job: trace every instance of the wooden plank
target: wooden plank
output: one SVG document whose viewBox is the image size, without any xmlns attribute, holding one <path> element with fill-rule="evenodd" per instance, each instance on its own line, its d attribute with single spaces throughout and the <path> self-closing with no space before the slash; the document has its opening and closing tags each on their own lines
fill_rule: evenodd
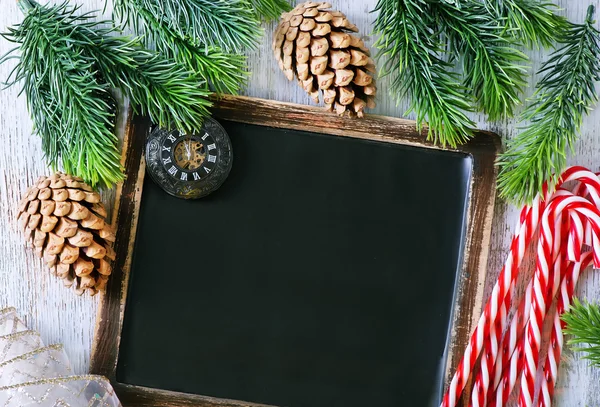
<svg viewBox="0 0 600 407">
<path fill-rule="evenodd" d="M 115 371 L 121 332 L 125 298 L 127 290 L 128 274 L 131 263 L 131 255 L 134 243 L 145 169 L 142 153 L 150 126 L 148 119 L 135 115 L 128 126 L 125 151 L 131 151 L 136 153 L 127 154 L 124 165 L 127 178 L 123 185 L 119 187 L 116 205 L 115 225 L 118 231 L 114 247 L 117 256 L 113 265 L 113 273 L 107 285 L 105 292 L 101 293 L 101 300 L 97 315 L 95 337 L 92 348 L 90 370 L 113 380 Z"/>
</svg>

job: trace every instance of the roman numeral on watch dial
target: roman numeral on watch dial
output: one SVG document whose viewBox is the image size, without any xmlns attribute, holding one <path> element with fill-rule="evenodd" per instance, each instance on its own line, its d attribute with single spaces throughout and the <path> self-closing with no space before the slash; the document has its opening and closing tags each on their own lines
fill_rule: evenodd
<svg viewBox="0 0 600 407">
<path fill-rule="evenodd" d="M 194 180 L 199 180 L 201 179 L 200 175 L 196 172 L 194 172 L 193 175 Z"/>
<path fill-rule="evenodd" d="M 176 141 L 176 139 L 172 134 L 168 136 L 167 139 L 171 141 L 172 143 Z"/>
<path fill-rule="evenodd" d="M 172 162 L 170 157 L 165 158 L 163 160 L 163 164 L 166 165 Z"/>
<path fill-rule="evenodd" d="M 183 181 L 187 181 L 188 177 L 188 174 L 186 172 L 182 172 L 180 178 Z"/>
<path fill-rule="evenodd" d="M 168 173 L 172 175 L 173 176 L 175 176 L 177 172 L 177 168 L 175 166 L 171 166 L 168 171 Z"/>
</svg>

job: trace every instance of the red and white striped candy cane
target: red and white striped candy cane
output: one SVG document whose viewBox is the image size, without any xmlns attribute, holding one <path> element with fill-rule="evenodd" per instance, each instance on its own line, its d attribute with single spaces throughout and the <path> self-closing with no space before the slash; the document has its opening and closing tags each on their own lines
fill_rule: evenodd
<svg viewBox="0 0 600 407">
<path fill-rule="evenodd" d="M 469 406 L 474 407 L 484 407 L 486 404 L 488 390 L 492 387 L 490 381 L 494 379 L 492 373 L 495 362 L 498 355 L 498 350 L 499 340 L 502 335 L 510 306 L 512 295 L 514 291 L 515 282 L 513 281 L 509 289 L 509 293 L 505 297 L 500 309 L 499 318 L 496 319 L 496 323 L 492 326 L 488 340 L 484 345 L 483 352 L 480 362 L 480 369 L 476 377 L 475 383 L 472 390 Z"/>
<path fill-rule="evenodd" d="M 510 289 L 515 278 L 522 256 L 531 239 L 536 228 L 539 215 L 544 209 L 551 194 L 544 184 L 543 200 L 537 197 L 532 206 L 523 208 L 521 213 L 520 224 L 514 237 L 509 255 L 482 315 L 472 335 L 463 357 L 458 366 L 454 376 L 441 404 L 442 407 L 454 407 L 460 396 L 470 375 L 472 369 L 481 351 L 495 326 L 506 325 L 506 321 L 497 322 L 501 315 L 505 297 L 510 294 Z M 600 180 L 588 170 L 582 167 L 570 167 L 560 176 L 557 186 L 574 179 L 587 177 L 596 196 L 600 196 Z M 502 330 L 496 329 L 494 332 L 495 336 L 500 335 Z M 489 379 L 486 384 L 489 386 Z"/>
<path fill-rule="evenodd" d="M 517 339 L 520 337 L 528 320 L 522 317 L 529 314 L 529 309 L 523 309 L 525 305 L 530 305 L 527 301 L 521 303 L 520 308 L 511 323 L 511 328 L 504 337 L 503 342 L 503 334 L 507 325 L 506 314 L 509 310 L 512 299 L 512 293 L 515 281 L 514 282 L 502 305 L 501 318 L 498 319 L 496 324 L 485 344 L 481 361 L 481 367 L 476 377 L 470 402 L 470 406 L 485 406 L 493 391 L 497 386 L 502 376 L 503 370 L 503 366 L 507 363 L 515 348 Z M 554 197 L 566 194 L 570 195 L 569 191 L 560 188 L 553 196 Z M 554 256 L 556 257 L 560 248 L 561 242 L 557 241 L 554 247 Z M 530 286 L 526 291 L 526 298 L 530 298 L 532 289 Z M 509 386 L 511 390 L 514 382 Z M 509 390 L 506 396 L 508 398 Z"/>
<path fill-rule="evenodd" d="M 512 240 L 510 253 L 505 263 L 490 297 L 480 318 L 448 389 L 441 403 L 441 407 L 455 407 L 470 375 L 472 369 L 482 349 L 484 342 L 489 336 L 490 326 L 494 325 L 503 301 L 517 275 L 518 269 L 527 248 L 535 232 L 538 222 L 540 212 L 545 208 L 545 203 L 538 196 L 531 206 L 523 208 L 519 225 L 516 233 Z"/>
<path fill-rule="evenodd" d="M 471 396 L 470 402 L 470 406 L 474 407 L 485 406 L 490 387 L 490 377 L 494 367 L 495 363 L 498 359 L 498 351 L 502 336 L 507 324 L 506 316 L 511 303 L 513 289 L 510 288 L 502 303 L 499 315 L 491 326 L 489 335 L 484 342 L 480 370 L 476 377 Z M 546 187 L 545 192 L 545 202 L 561 194 L 561 187 L 564 183 L 575 179 L 585 184 L 580 184 L 576 187 L 580 189 L 579 185 L 589 185 L 591 195 L 600 201 L 600 179 L 593 173 L 583 167 L 570 167 L 561 175 L 557 187 L 559 188 L 551 197 Z M 502 369 L 502 362 L 496 370 L 497 374 L 494 380 L 500 380 Z M 579 253 L 575 247 L 571 245 L 575 257 Z M 507 359 L 514 349 L 514 346 L 504 358 Z M 514 287 L 514 279 L 511 286 Z"/>
<path fill-rule="evenodd" d="M 489 406 L 503 406 L 511 392 L 516 382 L 517 374 L 521 372 L 522 368 L 522 360 L 519 359 L 519 352 L 513 355 L 514 350 L 517 346 L 517 340 L 520 340 L 523 331 L 528 321 L 529 312 L 531 304 L 531 298 L 533 294 L 533 281 L 529 283 L 524 296 L 508 330 L 503 339 L 500 354 L 496 362 L 494 378 L 491 389 L 498 389 L 494 397 L 491 390 L 488 394 L 488 399 L 492 400 Z M 578 215 L 574 213 L 572 225 L 579 225 L 576 240 L 581 241 L 581 221 Z M 553 199 L 559 196 L 572 196 L 572 194 L 566 190 L 558 190 L 551 199 Z M 586 194 L 585 184 L 578 184 L 574 189 L 575 193 Z M 557 249 L 556 243 L 560 241 L 560 248 L 566 241 L 566 235 L 560 240 L 555 239 L 555 253 Z M 554 267 L 555 275 L 559 276 L 560 263 L 555 262 Z M 570 248 L 571 246 L 573 233 L 571 229 L 568 241 Z M 553 294 L 558 288 L 556 281 L 552 289 Z M 519 348 L 523 351 L 523 345 Z M 509 366 L 504 370 L 507 365 Z"/>
<path fill-rule="evenodd" d="M 531 301 L 534 295 L 535 281 L 535 275 L 528 285 L 524 296 L 511 323 L 509 330 L 505 334 L 501 348 L 503 352 L 496 361 L 494 383 L 495 393 L 491 392 L 489 405 L 495 407 L 503 407 L 507 401 L 523 368 L 524 361 L 521 356 L 524 349 L 523 334 L 529 321 Z M 562 214 L 557 214 L 555 224 L 554 233 L 556 237 L 553 243 L 552 251 L 553 265 L 549 278 L 553 284 L 552 291 L 558 290 L 560 280 L 558 277 L 563 266 L 568 227 L 563 227 Z"/>
<path fill-rule="evenodd" d="M 575 210 L 588 220 L 596 237 L 600 234 L 600 211 L 586 199 L 574 195 L 570 197 L 558 197 L 551 201 L 542 218 L 542 224 L 540 240 L 538 247 L 538 255 L 534 286 L 534 295 L 524 342 L 524 368 L 521 377 L 521 386 L 519 396 L 519 407 L 531 407 L 533 403 L 535 386 L 535 380 L 541 344 L 541 331 L 551 297 L 549 287 L 551 246 L 554 238 L 550 224 L 552 223 L 547 214 L 552 206 L 557 213 L 561 213 L 565 210 Z M 594 261 L 596 265 L 600 264 L 600 246 L 593 250 Z"/>
<path fill-rule="evenodd" d="M 543 368 L 544 374 L 544 378 L 538 391 L 538 407 L 550 407 L 551 405 L 555 386 L 558 375 L 558 369 L 561 357 L 563 345 L 563 334 L 562 330 L 565 326 L 564 322 L 560 320 L 560 316 L 571 303 L 576 285 L 581 271 L 586 269 L 592 261 L 591 251 L 583 254 L 580 262 L 571 262 L 562 281 L 554 317 L 553 329 L 548 347 L 548 355 Z"/>
</svg>

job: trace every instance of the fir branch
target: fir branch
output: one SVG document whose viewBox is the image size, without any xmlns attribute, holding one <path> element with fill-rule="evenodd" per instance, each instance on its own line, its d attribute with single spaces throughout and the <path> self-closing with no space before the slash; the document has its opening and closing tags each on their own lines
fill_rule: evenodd
<svg viewBox="0 0 600 407">
<path fill-rule="evenodd" d="M 592 365 L 600 367 L 600 305 L 587 303 L 583 304 L 575 297 L 568 311 L 563 314 L 560 318 L 567 324 L 563 331 L 566 335 L 573 335 L 573 338 L 567 342 L 573 351 L 587 353 L 584 358 L 590 360 Z M 587 344 L 589 346 L 577 346 L 575 345 Z"/>
<path fill-rule="evenodd" d="M 138 113 L 148 116 L 154 124 L 167 128 L 175 128 L 184 132 L 192 132 L 201 128 L 205 117 L 209 116 L 208 108 L 212 103 L 207 99 L 210 93 L 203 84 L 201 78 L 190 74 L 188 70 L 171 60 L 166 59 L 161 56 L 140 47 L 136 40 L 131 40 L 121 37 L 106 37 L 102 42 L 94 44 L 86 44 L 86 51 L 95 53 L 98 68 L 112 88 L 119 88 L 128 95 L 132 102 L 133 109 Z"/>
<path fill-rule="evenodd" d="M 511 142 L 507 151 L 499 157 L 498 163 L 500 167 L 499 182 L 501 196 L 517 203 L 532 201 L 536 194 L 542 191 L 543 184 L 547 181 L 552 185 L 566 165 L 566 153 L 567 147 L 572 149 L 584 116 L 589 112 L 597 101 L 595 84 L 600 78 L 600 33 L 593 25 L 593 6 L 589 6 L 586 21 L 582 24 L 574 24 L 560 41 L 562 45 L 543 66 L 539 72 L 545 76 L 537 83 L 532 103 L 523 114 L 523 119 L 531 121 L 531 125 Z"/>
<path fill-rule="evenodd" d="M 114 5 L 115 14 L 124 22 L 136 25 L 138 18 L 134 11 L 141 9 L 147 10 L 156 20 L 167 24 L 170 29 L 176 32 L 183 38 L 189 37 L 206 46 L 220 48 L 227 52 L 240 52 L 245 48 L 255 48 L 262 33 L 259 20 L 249 5 L 248 0 L 115 0 Z"/>
<path fill-rule="evenodd" d="M 209 47 L 196 43 L 193 38 L 183 36 L 177 31 L 170 28 L 168 22 L 156 19 L 152 13 L 141 7 L 135 2 L 125 2 L 122 7 L 128 7 L 127 14 L 137 16 L 134 26 L 138 34 L 142 35 L 148 47 L 154 45 L 157 51 L 166 57 L 174 60 L 192 72 L 197 73 L 212 90 L 219 94 L 226 93 L 236 94 L 246 84 L 248 76 L 246 68 L 246 57 L 242 55 L 226 53 L 219 48 Z"/>
<path fill-rule="evenodd" d="M 91 185 L 110 185 L 123 179 L 117 140 L 113 132 L 113 124 L 116 105 L 107 88 L 98 76 L 93 58 L 82 54 L 76 44 L 69 42 L 72 25 L 89 20 L 90 15 L 78 16 L 73 15 L 77 8 L 68 10 L 66 4 L 53 7 L 36 7 L 31 9 L 21 25 L 10 29 L 2 36 L 9 41 L 20 44 L 21 54 L 19 61 L 8 79 L 8 86 L 23 81 L 22 92 L 26 93 L 29 112 L 33 119 L 35 131 L 42 139 L 42 148 L 49 165 L 56 170 L 61 164 L 68 173 L 81 177 Z M 10 55 L 0 61 L 4 62 Z"/>
<path fill-rule="evenodd" d="M 435 3 L 434 11 L 441 21 L 442 27 L 449 40 L 450 49 L 456 55 L 462 57 L 465 86 L 472 92 L 477 103 L 478 109 L 488 114 L 490 120 L 495 121 L 512 116 L 516 105 L 520 104 L 519 95 L 526 83 L 525 78 L 526 70 L 523 64 L 528 59 L 523 53 L 513 48 L 513 43 L 503 36 L 503 28 L 495 16 L 491 15 L 485 5 L 477 0 L 464 0 L 460 1 L 440 0 Z"/>
<path fill-rule="evenodd" d="M 569 27 L 567 19 L 554 13 L 559 9 L 554 3 L 537 0 L 486 0 L 487 7 L 492 11 L 495 16 L 503 21 L 505 26 L 504 33 L 519 42 L 531 48 L 538 46 L 549 47 L 559 40 L 563 34 Z"/>
<path fill-rule="evenodd" d="M 268 22 L 273 20 L 277 20 L 281 15 L 284 12 L 290 11 L 292 8 L 287 0 L 249 0 L 251 4 L 251 8 L 254 10 L 255 14 L 259 20 L 263 20 Z"/>
<path fill-rule="evenodd" d="M 129 96 L 136 111 L 149 116 L 153 121 L 161 126 L 190 131 L 200 128 L 210 103 L 206 98 L 210 93 L 202 84 L 202 80 L 174 61 L 166 59 L 141 47 L 138 41 L 113 36 L 115 30 L 101 27 L 107 22 L 93 22 L 93 14 L 76 15 L 80 7 L 71 8 L 65 3 L 55 6 L 41 6 L 30 0 L 23 0 L 27 14 L 22 24 L 9 30 L 3 37 L 18 44 L 21 52 L 17 66 L 9 79 L 9 85 L 23 80 L 23 87 L 37 132 L 42 138 L 42 147 L 50 165 L 56 167 L 61 163 L 66 172 L 83 178 L 92 185 L 100 184 L 108 186 L 122 179 L 117 139 L 113 132 L 113 124 L 115 105 L 108 91 L 110 87 L 120 89 Z M 11 52 L 3 60 L 15 57 Z"/>
<path fill-rule="evenodd" d="M 114 36 L 114 29 L 101 27 L 108 25 L 108 22 L 88 22 L 81 20 L 71 27 L 70 38 L 80 48 L 83 53 L 95 59 L 97 69 L 110 86 L 121 90 L 128 95 L 136 112 L 149 116 L 152 121 L 162 127 L 175 128 L 185 132 L 199 129 L 209 113 L 207 109 L 211 104 L 207 99 L 210 93 L 203 84 L 202 80 L 177 63 L 142 47 L 137 39 Z"/>
<path fill-rule="evenodd" d="M 470 110 L 471 103 L 450 64 L 442 59 L 444 48 L 439 36 L 435 19 L 429 1 L 423 0 L 379 0 L 375 10 L 379 12 L 375 25 L 375 33 L 381 35 L 375 45 L 379 50 L 378 59 L 386 58 L 382 74 L 391 76 L 391 93 L 398 102 L 407 95 L 411 101 L 409 111 L 415 111 L 417 118 L 417 125 L 420 130 L 427 120 L 429 128 L 429 136 L 444 145 L 456 146 L 465 142 L 471 137 L 474 124 L 463 112 Z"/>
</svg>

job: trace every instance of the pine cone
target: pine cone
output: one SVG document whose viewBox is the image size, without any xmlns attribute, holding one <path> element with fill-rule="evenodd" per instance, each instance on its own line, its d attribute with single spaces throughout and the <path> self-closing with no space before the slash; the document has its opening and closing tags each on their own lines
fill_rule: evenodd
<svg viewBox="0 0 600 407">
<path fill-rule="evenodd" d="M 300 85 L 312 98 L 315 103 L 319 103 L 319 89 L 323 94 L 323 101 L 328 110 L 334 110 L 341 115 L 347 114 L 363 117 L 365 107 L 374 108 L 377 89 L 372 75 L 376 72 L 375 64 L 369 56 L 370 52 L 361 39 L 349 32 L 358 32 L 357 27 L 349 22 L 343 13 L 329 10 L 331 3 L 310 1 L 298 5 L 290 12 L 284 13 L 274 35 L 272 47 L 280 67 L 290 81 L 297 76 Z"/>
<path fill-rule="evenodd" d="M 18 221 L 28 243 L 50 268 L 53 275 L 63 278 L 66 287 L 75 286 L 75 292 L 80 295 L 86 291 L 92 296 L 105 287 L 111 271 L 109 260 L 114 260 L 115 254 L 112 247 L 115 237 L 109 225 L 105 223 L 106 211 L 100 201 L 100 195 L 79 178 L 58 173 L 50 177 L 42 177 L 26 193 L 19 205 Z"/>
</svg>

